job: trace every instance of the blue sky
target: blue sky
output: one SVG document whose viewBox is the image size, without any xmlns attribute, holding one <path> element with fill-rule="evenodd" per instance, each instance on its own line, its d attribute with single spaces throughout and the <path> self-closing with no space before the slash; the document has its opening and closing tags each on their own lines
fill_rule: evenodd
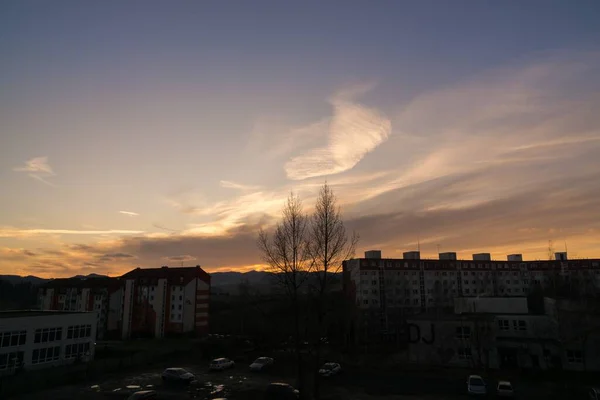
<svg viewBox="0 0 600 400">
<path fill-rule="evenodd" d="M 293 189 L 304 197 L 308 212 L 318 186 L 328 179 L 342 202 L 349 225 L 361 234 L 360 250 L 378 246 L 391 258 L 410 248 L 419 236 L 424 254 L 434 257 L 438 245 L 468 258 L 471 251 L 491 251 L 498 259 L 508 252 L 521 252 L 530 258 L 545 257 L 547 240 L 568 241 L 576 256 L 599 257 L 595 178 L 599 178 L 598 141 L 600 6 L 597 1 L 492 1 L 270 2 L 63 1 L 40 2 L 4 1 L 0 6 L 0 221 L 0 272 L 61 276 L 88 270 L 114 274 L 135 266 L 153 266 L 181 259 L 206 266 L 209 270 L 254 268 L 261 262 L 254 245 L 255 231 L 261 223 L 271 224 L 288 192 Z M 465 228 L 448 228 L 449 221 Z"/>
</svg>

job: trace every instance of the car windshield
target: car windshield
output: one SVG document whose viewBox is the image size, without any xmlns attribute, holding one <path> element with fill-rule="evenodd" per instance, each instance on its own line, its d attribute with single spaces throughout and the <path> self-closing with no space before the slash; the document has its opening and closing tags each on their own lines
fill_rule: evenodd
<svg viewBox="0 0 600 400">
<path fill-rule="evenodd" d="M 332 370 L 334 368 L 334 364 L 326 364 L 321 368 L 327 370 Z"/>
<path fill-rule="evenodd" d="M 512 390 L 512 388 L 510 384 L 501 384 L 497 387 L 501 390 Z"/>
<path fill-rule="evenodd" d="M 183 375 L 188 373 L 189 372 L 183 369 L 179 369 L 174 371 L 179 375 Z"/>
<path fill-rule="evenodd" d="M 470 378 L 470 385 L 475 386 L 483 386 L 485 385 L 482 379 L 480 378 L 479 378 L 474 377 Z"/>
<path fill-rule="evenodd" d="M 261 358 L 257 358 L 254 363 L 259 364 L 264 364 L 268 362 L 268 359 L 265 357 L 259 357 Z"/>
</svg>

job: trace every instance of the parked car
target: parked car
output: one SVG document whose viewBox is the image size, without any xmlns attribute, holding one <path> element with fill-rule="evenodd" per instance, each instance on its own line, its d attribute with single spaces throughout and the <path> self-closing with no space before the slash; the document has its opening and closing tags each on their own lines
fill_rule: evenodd
<svg viewBox="0 0 600 400">
<path fill-rule="evenodd" d="M 194 375 L 188 371 L 182 368 L 166 368 L 161 375 L 162 380 L 166 382 L 188 383 L 188 384 L 192 381 L 196 379 Z"/>
<path fill-rule="evenodd" d="M 219 358 L 212 360 L 209 366 L 209 369 L 213 371 L 219 371 L 231 368 L 233 368 L 235 365 L 234 361 L 231 360 L 226 358 Z"/>
<path fill-rule="evenodd" d="M 497 387 L 497 393 L 498 397 L 507 398 L 513 398 L 514 396 L 514 390 L 510 381 L 499 381 Z"/>
<path fill-rule="evenodd" d="M 157 392 L 153 390 L 146 390 L 142 391 L 139 391 L 134 393 L 130 396 L 129 396 L 127 400 L 152 400 L 157 399 Z"/>
<path fill-rule="evenodd" d="M 319 374 L 322 376 L 327 377 L 332 376 L 337 374 L 341 371 L 341 367 L 340 364 L 332 362 L 328 362 L 330 363 L 325 363 L 319 370 Z"/>
<path fill-rule="evenodd" d="M 265 392 L 264 400 L 297 400 L 299 397 L 299 391 L 290 385 L 286 383 L 270 383 Z"/>
<path fill-rule="evenodd" d="M 251 371 L 261 371 L 268 368 L 270 366 L 274 363 L 274 362 L 273 358 L 267 357 L 259 357 L 249 366 Z"/>
<path fill-rule="evenodd" d="M 473 395 L 483 395 L 483 396 L 487 395 L 487 386 L 485 382 L 481 376 L 477 375 L 470 375 L 467 380 L 467 390 L 468 394 Z"/>
</svg>

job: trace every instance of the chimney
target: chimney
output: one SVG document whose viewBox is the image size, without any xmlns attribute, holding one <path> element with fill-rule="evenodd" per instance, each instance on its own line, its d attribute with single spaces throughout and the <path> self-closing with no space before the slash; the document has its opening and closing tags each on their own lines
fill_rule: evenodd
<svg viewBox="0 0 600 400">
<path fill-rule="evenodd" d="M 473 261 L 491 261 L 491 254 L 489 253 L 476 253 L 478 254 L 473 254 Z"/>
<path fill-rule="evenodd" d="M 456 252 L 442 252 L 444 253 L 439 253 L 439 260 L 457 260 L 457 257 Z"/>
<path fill-rule="evenodd" d="M 555 255 L 555 260 L 558 261 L 568 261 L 567 252 L 556 252 Z"/>
<path fill-rule="evenodd" d="M 403 253 L 403 257 L 404 259 L 415 260 L 420 260 L 420 251 L 408 251 L 410 252 L 405 252 Z"/>
<path fill-rule="evenodd" d="M 365 251 L 365 258 L 372 258 L 381 259 L 381 250 L 369 250 Z"/>
<path fill-rule="evenodd" d="M 522 262 L 523 260 L 522 254 L 511 254 L 507 256 L 507 260 L 509 261 L 516 262 Z"/>
</svg>

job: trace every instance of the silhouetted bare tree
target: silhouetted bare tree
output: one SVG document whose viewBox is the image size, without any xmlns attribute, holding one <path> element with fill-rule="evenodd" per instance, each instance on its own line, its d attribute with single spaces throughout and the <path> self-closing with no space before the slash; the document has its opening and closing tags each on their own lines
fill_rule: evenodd
<svg viewBox="0 0 600 400">
<path fill-rule="evenodd" d="M 300 383 L 299 389 L 302 391 L 303 372 L 302 367 L 300 321 L 300 296 L 302 287 L 306 281 L 311 262 L 309 240 L 310 234 L 308 217 L 304 214 L 301 200 L 291 192 L 282 210 L 282 218 L 276 226 L 272 236 L 261 229 L 258 240 L 258 245 L 262 253 L 263 258 L 278 285 L 283 291 L 289 300 L 294 319 L 294 330 L 295 348 L 298 365 L 298 376 Z"/>
<path fill-rule="evenodd" d="M 311 261 L 311 270 L 317 277 L 316 296 L 315 300 L 317 312 L 317 333 L 314 341 L 316 368 L 317 372 L 321 362 L 320 358 L 320 339 L 323 335 L 327 296 L 333 274 L 338 273 L 342 266 L 343 261 L 350 258 L 354 255 L 359 236 L 354 232 L 351 237 L 347 233 L 343 221 L 341 211 L 337 203 L 336 197 L 329 185 L 325 183 L 322 187 L 316 202 L 312 220 L 309 244 L 309 250 Z M 314 388 L 314 397 L 318 398 L 319 391 L 318 378 Z"/>
</svg>

